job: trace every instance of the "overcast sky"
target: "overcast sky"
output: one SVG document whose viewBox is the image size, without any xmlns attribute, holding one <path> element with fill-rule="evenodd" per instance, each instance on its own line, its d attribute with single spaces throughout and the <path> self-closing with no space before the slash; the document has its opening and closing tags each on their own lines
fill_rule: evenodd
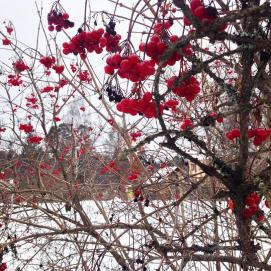
<svg viewBox="0 0 271 271">
<path fill-rule="evenodd" d="M 37 1 L 31 0 L 0 0 L 0 17 L 2 22 L 7 19 L 12 21 L 17 31 L 18 39 L 23 40 L 27 43 L 32 43 L 35 39 L 38 23 L 38 17 L 36 5 L 40 8 L 42 5 L 43 9 L 43 21 L 46 22 L 47 15 L 50 10 L 52 5 L 56 0 L 46 0 L 42 1 L 38 0 Z M 75 22 L 77 27 L 83 22 L 84 18 L 84 6 L 85 0 L 61 0 L 60 2 L 65 9 L 70 15 L 70 19 Z M 90 0 L 91 10 L 96 11 L 107 10 L 105 11 L 113 12 L 114 8 L 114 4 L 109 2 L 108 0 Z M 117 12 L 127 16 L 127 9 L 119 8 Z M 125 4 L 132 7 L 135 0 L 125 0 Z M 102 26 L 102 22 L 97 21 L 99 25 Z M 44 25 L 47 27 L 47 24 Z"/>
</svg>

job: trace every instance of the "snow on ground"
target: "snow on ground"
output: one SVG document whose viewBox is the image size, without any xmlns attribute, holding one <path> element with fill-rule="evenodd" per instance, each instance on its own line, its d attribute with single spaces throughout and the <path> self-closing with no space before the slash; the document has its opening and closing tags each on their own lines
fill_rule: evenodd
<svg viewBox="0 0 271 271">
<path fill-rule="evenodd" d="M 26 224 L 11 222 L 5 232 L 10 234 L 10 240 L 16 235 L 17 240 L 31 234 L 34 237 L 26 242 L 19 242 L 16 248 L 18 255 L 18 260 L 10 248 L 8 253 L 4 255 L 4 261 L 8 261 L 8 271 L 25 270 L 29 271 L 40 270 L 89 270 L 94 271 L 99 270 L 121 270 L 112 257 L 101 245 L 97 244 L 95 239 L 86 233 L 71 233 L 35 238 L 35 235 L 50 232 L 54 229 L 58 230 L 62 227 L 68 229 L 80 227 L 81 220 L 77 212 L 72 207 L 71 211 L 67 211 L 62 203 L 46 203 L 38 205 L 40 209 L 34 210 L 25 206 L 13 206 L 11 216 L 12 220 L 21 220 Z M 210 215 L 212 208 L 212 202 L 202 202 L 200 207 L 196 201 L 187 201 L 179 207 L 171 207 L 171 211 L 177 219 L 176 229 L 167 209 L 163 209 L 164 203 L 160 201 L 152 201 L 150 207 L 144 207 L 145 213 L 153 227 L 171 237 L 173 242 L 181 244 L 180 232 L 184 237 L 191 228 L 195 228 Z M 131 201 L 125 202 L 118 199 L 107 201 L 82 201 L 83 210 L 91 220 L 93 225 L 104 225 L 105 217 L 112 218 L 112 223 L 127 224 L 142 224 L 141 216 L 137 209 L 137 204 Z M 153 253 L 147 246 L 152 240 L 144 230 L 108 229 L 101 229 L 98 234 L 106 240 L 110 241 L 113 249 L 120 245 L 134 248 L 128 252 L 130 260 L 142 257 L 142 249 L 147 253 Z M 212 244 L 214 239 L 214 224 L 212 220 L 185 240 L 187 245 L 201 245 Z M 226 241 L 235 236 L 235 230 L 232 226 L 231 214 L 227 211 L 219 220 L 222 226 L 218 230 L 220 239 Z M 189 262 L 184 270 L 217 270 L 213 263 L 201 263 Z M 147 270 L 155 270 L 161 264 L 160 259 L 147 264 Z M 226 207 L 226 201 L 217 206 L 220 211 Z M 163 263 L 161 270 L 169 270 L 167 265 Z M 158 238 L 159 242 L 164 243 L 170 240 Z M 267 249 L 271 248 L 266 242 L 263 246 Z M 56 212 L 59 216 L 53 216 L 50 211 Z M 142 265 L 135 265 L 139 270 Z M 69 266 L 69 269 L 64 269 L 63 266 Z M 222 266 L 222 270 L 230 270 Z M 77 222 L 77 226 L 71 222 Z M 6 241 L 5 237 L 1 242 Z M 65 217 L 65 221 L 61 217 Z"/>
</svg>

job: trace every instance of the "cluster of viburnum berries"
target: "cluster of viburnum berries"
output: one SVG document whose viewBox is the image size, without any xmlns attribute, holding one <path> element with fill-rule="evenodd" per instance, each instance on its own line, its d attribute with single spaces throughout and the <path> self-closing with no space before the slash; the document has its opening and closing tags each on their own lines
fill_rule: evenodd
<svg viewBox="0 0 271 271">
<path fill-rule="evenodd" d="M 8 85 L 11 86 L 18 86 L 22 85 L 23 82 L 21 78 L 20 74 L 13 75 L 11 74 L 9 75 L 8 76 Z"/>
<path fill-rule="evenodd" d="M 7 46 L 11 44 L 10 40 L 6 37 L 3 39 L 2 40 L 2 44 L 5 46 Z M 6 26 L 6 30 L 9 35 L 11 35 L 12 31 L 13 33 L 13 28 L 10 26 Z"/>
<path fill-rule="evenodd" d="M 60 10 L 58 10 L 55 6 L 55 8 L 51 10 L 47 16 L 48 24 L 49 25 L 48 28 L 49 31 L 53 31 L 55 30 L 58 32 L 60 32 L 63 28 L 66 29 L 74 27 L 74 22 L 70 21 L 69 18 L 69 14 Z"/>
<path fill-rule="evenodd" d="M 154 67 L 155 63 L 152 61 L 145 60 L 141 60 L 136 54 L 134 54 L 127 56 L 122 56 L 118 53 L 108 57 L 106 61 L 107 64 L 104 69 L 106 74 L 113 74 L 115 69 L 119 70 L 118 71 L 118 75 L 122 78 L 124 78 L 128 79 L 133 82 L 143 81 L 144 80 L 149 76 L 153 75 L 155 73 L 155 69 Z"/>
<path fill-rule="evenodd" d="M 44 65 L 47 69 L 49 69 L 55 64 L 56 60 L 56 58 L 52 56 L 53 57 L 47 56 L 43 57 L 41 57 L 39 61 L 40 63 Z"/>
<path fill-rule="evenodd" d="M 258 221 L 262 221 L 265 219 L 264 212 L 260 209 L 259 205 L 261 201 L 261 197 L 255 192 L 253 192 L 248 195 L 247 196 L 245 200 L 245 208 L 243 214 L 244 218 L 248 219 L 254 217 L 252 216 L 256 215 Z M 269 208 L 268 202 L 266 200 L 265 202 L 265 206 Z"/>
<path fill-rule="evenodd" d="M 141 137 L 142 135 L 142 133 L 140 132 L 135 132 L 130 134 L 131 138 L 132 141 L 136 141 L 138 137 Z"/>
<path fill-rule="evenodd" d="M 112 171 L 118 172 L 120 169 L 119 169 L 114 161 L 111 161 L 101 169 L 101 173 L 104 174 L 109 172 Z"/>
<path fill-rule="evenodd" d="M 20 124 L 19 129 L 20 131 L 24 131 L 27 135 L 28 134 L 33 132 L 33 127 L 30 123 L 28 124 Z M 42 140 L 42 137 L 36 135 L 32 135 L 28 137 L 28 142 L 32 144 L 40 144 Z"/>
<path fill-rule="evenodd" d="M 181 75 L 177 76 L 173 76 L 167 80 L 167 84 L 168 88 L 172 90 L 173 93 L 180 97 L 185 97 L 186 100 L 190 102 L 192 102 L 196 97 L 200 90 L 199 82 L 197 80 L 194 76 L 192 76 L 187 79 L 183 81 L 182 81 L 179 85 L 178 80 L 181 80 Z"/>
<path fill-rule="evenodd" d="M 121 35 L 118 34 L 114 35 L 111 34 L 107 32 L 105 32 L 103 36 L 102 43 L 103 44 L 105 44 L 106 50 L 108 52 L 113 52 L 111 53 L 119 52 L 121 51 L 121 47 L 119 43 L 121 39 Z"/>
<path fill-rule="evenodd" d="M 0 271 L 5 271 L 7 268 L 7 264 L 6 263 L 2 263 L 0 266 Z"/>
<path fill-rule="evenodd" d="M 248 132 L 248 138 L 254 138 L 253 143 L 256 146 L 260 146 L 263 142 L 267 140 L 267 139 L 271 134 L 271 129 L 258 128 L 256 129 L 249 129 Z M 226 137 L 230 140 L 232 140 L 236 138 L 240 138 L 240 130 L 236 128 L 226 133 Z"/>
<path fill-rule="evenodd" d="M 253 140 L 253 144 L 256 146 L 258 146 L 262 144 L 271 134 L 271 129 L 257 128 L 259 129 L 249 129 L 248 133 L 248 137 L 250 138 L 254 138 Z"/>
<path fill-rule="evenodd" d="M 157 117 L 156 103 L 152 99 L 152 93 L 148 92 L 146 92 L 141 99 L 130 99 L 126 98 L 121 100 L 121 102 L 117 104 L 117 109 L 121 112 L 130 114 L 134 116 L 138 114 L 143 114 L 146 118 L 150 118 Z M 163 112 L 163 106 L 161 106 L 160 109 L 161 115 Z"/>
<path fill-rule="evenodd" d="M 28 65 L 26 65 L 22 60 L 18 60 L 12 64 L 15 71 L 19 73 L 29 69 Z"/>
<path fill-rule="evenodd" d="M 51 68 L 54 69 L 57 74 L 62 74 L 64 70 L 64 65 L 55 65 Z"/>
<path fill-rule="evenodd" d="M 219 114 L 218 114 L 214 112 L 215 113 L 211 113 L 209 116 L 215 119 L 218 123 L 222 123 L 223 121 L 223 117 L 219 116 Z"/>
<path fill-rule="evenodd" d="M 211 6 L 209 6 L 205 7 L 201 0 L 192 0 L 190 3 L 190 10 L 192 14 L 193 15 L 199 19 L 202 23 L 210 25 L 212 24 L 214 20 L 218 18 L 218 12 L 216 8 Z M 187 26 L 191 25 L 191 23 L 184 15 L 184 25 Z M 227 24 L 225 24 L 220 27 L 219 31 L 223 31 L 227 28 Z"/>
<path fill-rule="evenodd" d="M 140 202 L 144 201 L 144 198 L 142 194 L 142 190 L 139 188 L 138 188 L 134 190 L 134 202 L 140 201 Z"/>
<path fill-rule="evenodd" d="M 43 139 L 42 137 L 33 135 L 34 136 L 30 136 L 28 139 L 28 142 L 32 144 L 40 144 Z"/>
<path fill-rule="evenodd" d="M 160 61 L 161 57 L 168 48 L 178 41 L 178 36 L 174 35 L 170 36 L 167 40 L 167 42 L 163 41 L 160 36 L 156 35 L 153 35 L 148 43 L 142 43 L 139 45 L 139 49 L 141 52 L 145 52 L 147 56 L 149 56 L 157 65 Z M 163 65 L 164 67 L 168 65 L 173 66 L 175 63 L 183 58 L 182 54 L 178 52 L 175 52 L 171 54 L 171 55 L 164 63 Z M 189 44 L 181 49 L 184 55 L 191 56 L 192 54 L 191 45 Z"/>
<path fill-rule="evenodd" d="M 147 118 L 155 118 L 158 116 L 157 112 L 156 103 L 152 98 L 152 93 L 148 92 L 146 92 L 141 99 L 130 99 L 126 98 L 121 100 L 121 102 L 117 104 L 117 110 L 121 112 L 130 114 L 134 116 L 138 114 L 143 115 Z M 172 111 L 176 111 L 176 106 L 180 103 L 176 100 L 171 99 L 166 102 L 165 103 L 160 105 L 160 113 L 163 114 L 164 109 L 172 109 Z"/>
<path fill-rule="evenodd" d="M 91 53 L 95 51 L 98 54 L 102 53 L 104 47 L 106 42 L 103 38 L 104 31 L 105 30 L 101 28 L 96 30 L 85 32 L 87 31 L 81 31 L 76 35 L 68 42 L 63 43 L 63 52 L 64 54 L 68 54 L 72 53 L 76 55 L 79 54 L 84 59 L 86 55 L 86 51 Z"/>
<path fill-rule="evenodd" d="M 256 192 L 252 192 L 246 196 L 244 203 L 245 203 L 245 207 L 243 211 L 243 217 L 246 219 L 250 219 L 254 217 L 259 221 L 261 222 L 265 220 L 264 210 L 260 208 L 262 207 L 259 205 L 261 205 L 262 197 Z M 234 207 L 233 200 L 229 198 L 228 201 L 228 205 L 229 209 L 233 212 L 234 211 Z M 270 208 L 269 204 L 267 200 L 264 200 L 264 203 L 265 207 Z"/>
<path fill-rule="evenodd" d="M 182 130 L 186 130 L 193 127 L 193 125 L 190 119 L 186 118 L 187 119 L 184 119 L 180 127 Z"/>
<path fill-rule="evenodd" d="M 20 130 L 25 132 L 26 133 L 31 133 L 33 130 L 33 126 L 30 124 L 20 124 L 19 129 Z"/>
<path fill-rule="evenodd" d="M 153 25 L 153 30 L 154 34 L 160 35 L 164 33 L 165 31 L 170 29 L 170 28 L 173 24 L 173 20 L 165 20 L 157 22 Z"/>
<path fill-rule="evenodd" d="M 63 43 L 63 53 L 67 55 L 68 54 L 72 53 L 76 55 L 79 54 L 81 58 L 85 58 L 87 52 L 91 53 L 94 52 L 98 54 L 102 53 L 104 46 L 108 52 L 115 52 L 120 51 L 119 41 L 121 40 L 121 36 L 117 34 L 114 36 L 104 31 L 104 29 L 100 28 L 99 29 L 86 32 L 87 31 L 80 30 L 77 35 L 76 35 L 68 42 Z"/>
</svg>

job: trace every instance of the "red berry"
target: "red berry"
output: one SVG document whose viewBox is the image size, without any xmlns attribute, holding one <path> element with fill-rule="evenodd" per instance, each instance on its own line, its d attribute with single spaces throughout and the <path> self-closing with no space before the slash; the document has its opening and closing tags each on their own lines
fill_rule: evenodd
<svg viewBox="0 0 271 271">
<path fill-rule="evenodd" d="M 55 29 L 53 25 L 49 25 L 48 28 L 48 30 L 51 32 L 55 30 L 53 29 Z"/>
<path fill-rule="evenodd" d="M 253 197 L 249 196 L 247 196 L 245 200 L 245 204 L 249 206 L 251 206 L 255 204 L 255 201 Z"/>
<path fill-rule="evenodd" d="M 145 43 L 140 43 L 139 48 L 140 51 L 143 52 L 145 51 L 146 45 Z"/>
<path fill-rule="evenodd" d="M 194 12 L 194 15 L 200 19 L 201 20 L 207 17 L 208 15 L 206 8 L 204 6 L 200 6 L 196 8 Z"/>
<path fill-rule="evenodd" d="M 102 47 L 106 46 L 107 42 L 107 39 L 103 37 L 100 39 L 100 46 Z"/>
<path fill-rule="evenodd" d="M 258 212 L 259 208 L 257 204 L 254 204 L 250 206 L 250 209 L 253 215 Z"/>
<path fill-rule="evenodd" d="M 157 42 L 156 50 L 157 48 L 157 52 L 159 55 L 163 54 L 166 48 L 166 46 L 164 42 L 159 42 L 158 44 Z"/>
<path fill-rule="evenodd" d="M 183 17 L 184 25 L 186 26 L 190 26 L 191 24 L 191 23 L 186 16 Z"/>
<path fill-rule="evenodd" d="M 219 32 L 222 32 L 226 30 L 228 26 L 228 24 L 226 23 L 222 25 L 221 25 L 219 29 Z"/>
<path fill-rule="evenodd" d="M 181 129 L 184 130 L 188 129 L 192 127 L 193 127 L 193 125 L 190 119 L 185 119 L 181 125 Z"/>
<path fill-rule="evenodd" d="M 193 14 L 195 10 L 195 9 L 200 6 L 202 6 L 202 4 L 201 0 L 192 0 L 190 3 L 190 7 Z"/>
<path fill-rule="evenodd" d="M 154 35 L 151 37 L 151 41 L 157 43 L 160 41 L 160 37 L 158 35 Z"/>
<path fill-rule="evenodd" d="M 144 94 L 142 99 L 146 102 L 150 102 L 152 98 L 152 93 L 148 92 L 144 93 Z"/>
<path fill-rule="evenodd" d="M 257 215 L 257 219 L 259 222 L 263 222 L 265 220 L 265 216 L 262 212 L 261 214 Z"/>
<path fill-rule="evenodd" d="M 111 58 L 111 62 L 112 60 L 113 65 L 119 65 L 122 59 L 120 55 L 121 54 L 116 53 L 118 54 L 114 54 Z"/>
<path fill-rule="evenodd" d="M 245 208 L 243 212 L 243 216 L 246 220 L 247 219 L 251 218 L 253 214 L 250 208 Z"/>
<path fill-rule="evenodd" d="M 137 197 L 141 195 L 141 190 L 140 189 L 136 189 L 134 192 L 134 196 Z"/>
<path fill-rule="evenodd" d="M 125 59 L 126 60 L 121 61 L 120 66 L 123 71 L 127 71 L 131 68 L 131 64 L 129 60 Z"/>
<path fill-rule="evenodd" d="M 133 54 L 129 56 L 128 59 L 131 64 L 134 65 L 138 63 L 139 63 L 140 59 L 139 58 L 136 54 Z"/>
<path fill-rule="evenodd" d="M 106 65 L 104 68 L 105 73 L 111 75 L 114 73 L 114 68 L 112 66 Z"/>
<path fill-rule="evenodd" d="M 60 32 L 62 30 L 62 26 L 60 25 L 56 25 L 55 29 L 56 29 L 57 32 Z"/>
<path fill-rule="evenodd" d="M 62 18 L 65 20 L 69 19 L 69 14 L 67 13 L 63 13 Z"/>
<path fill-rule="evenodd" d="M 234 129 L 231 131 L 226 133 L 226 137 L 230 140 L 232 140 L 236 138 L 240 137 L 240 130 L 238 129 Z"/>
</svg>

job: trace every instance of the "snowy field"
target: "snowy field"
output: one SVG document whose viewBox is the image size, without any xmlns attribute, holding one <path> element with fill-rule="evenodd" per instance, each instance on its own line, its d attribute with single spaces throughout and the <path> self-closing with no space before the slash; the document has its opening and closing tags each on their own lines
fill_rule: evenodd
<svg viewBox="0 0 271 271">
<path fill-rule="evenodd" d="M 165 260 L 161 261 L 161 257 L 150 248 L 151 236 L 143 229 L 134 229 L 136 225 L 140 226 L 144 225 L 144 220 L 138 209 L 137 204 L 133 202 L 123 202 L 118 199 L 108 201 L 85 201 L 81 203 L 83 212 L 97 230 L 100 236 L 110 244 L 110 248 L 106 248 L 85 230 L 81 230 L 83 226 L 79 212 L 72 207 L 69 212 L 63 203 L 50 203 L 38 205 L 36 211 L 26 206 L 14 206 L 9 210 L 10 216 L 8 227 L 2 227 L 2 241 L 9 241 L 16 237 L 20 242 L 16 244 L 16 248 L 8 247 L 9 252 L 2 258 L 7 262 L 9 271 L 28 270 L 64 270 L 68 271 L 75 270 L 122 270 L 110 253 L 110 249 L 116 250 L 123 255 L 127 253 L 126 257 L 134 261 L 135 270 L 142 270 L 142 264 L 138 263 L 138 259 L 144 259 L 144 266 L 149 270 L 171 270 Z M 160 244 L 171 243 L 181 245 L 181 237 L 187 236 L 184 243 L 189 246 L 194 245 L 202 246 L 214 243 L 214 224 L 212 220 L 195 230 L 200 224 L 210 216 L 213 203 L 203 202 L 204 207 L 198 207 L 198 202 L 188 201 L 178 207 L 164 208 L 164 202 L 152 201 L 150 206 L 143 208 L 146 217 L 154 229 L 166 235 L 166 238 L 156 237 Z M 229 211 L 224 211 L 223 215 L 219 217 L 219 224 L 223 226 L 217 229 L 221 245 L 231 245 L 235 242 L 226 242 L 235 236 L 235 229 L 231 227 L 232 217 Z M 183 270 L 216 270 L 215 264 L 208 262 L 199 263 L 189 262 Z M 227 255 L 238 256 L 238 252 L 226 251 L 221 251 L 221 255 Z M 239 268 L 221 265 L 221 270 L 242 270 Z M 226 202 L 217 205 L 218 210 L 223 210 L 226 206 Z M 261 243 L 267 252 L 270 245 Z M 177 260 L 174 264 L 180 268 L 181 260 Z M 168 253 L 169 258 L 174 257 L 175 253 Z M 194 229 L 195 233 L 189 237 L 189 233 Z M 171 214 L 175 215 L 176 221 L 172 220 Z M 104 225 L 111 225 L 111 227 L 104 227 Z M 131 229 L 126 226 L 131 224 Z"/>
</svg>

